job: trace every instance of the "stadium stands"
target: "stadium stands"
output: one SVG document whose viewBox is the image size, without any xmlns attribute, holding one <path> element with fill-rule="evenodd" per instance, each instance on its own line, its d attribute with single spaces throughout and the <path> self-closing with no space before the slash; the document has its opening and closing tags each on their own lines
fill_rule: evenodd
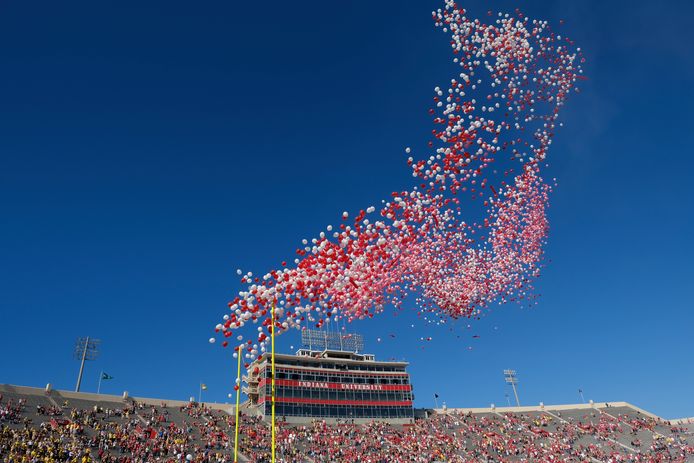
<svg viewBox="0 0 694 463">
<path fill-rule="evenodd" d="M 377 422 L 361 425 L 348 423 L 334 424 L 316 421 L 302 425 L 278 423 L 278 462 L 299 463 L 358 462 L 362 463 L 501 462 L 694 462 L 694 425 L 687 423 L 670 423 L 625 403 L 606 404 L 511 408 L 465 409 L 429 411 L 428 418 L 415 420 L 411 425 L 393 425 Z M 178 462 L 219 463 L 233 461 L 234 421 L 232 406 L 220 404 L 204 404 L 76 393 L 0 385 L 0 459 L 4 462 L 42 462 L 113 463 Z M 268 425 L 258 417 L 243 414 L 240 439 L 241 461 L 256 463 L 269 462 L 270 436 Z"/>
</svg>

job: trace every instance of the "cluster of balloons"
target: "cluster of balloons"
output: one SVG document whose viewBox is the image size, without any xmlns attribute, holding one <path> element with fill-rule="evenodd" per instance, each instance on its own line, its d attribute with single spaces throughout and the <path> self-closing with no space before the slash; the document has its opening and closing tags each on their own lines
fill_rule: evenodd
<svg viewBox="0 0 694 463">
<path fill-rule="evenodd" d="M 214 329 L 227 339 L 237 333 L 247 364 L 265 351 L 273 323 L 270 311 L 274 308 L 276 335 L 293 328 L 320 327 L 334 319 L 350 320 L 371 318 L 389 304 L 399 308 L 406 297 L 413 295 L 421 313 L 428 313 L 445 320 L 476 316 L 492 303 L 532 297 L 531 281 L 538 276 L 548 229 L 546 211 L 551 187 L 541 176 L 560 110 L 582 76 L 583 56 L 570 40 L 552 32 L 546 21 L 531 20 L 519 13 L 498 15 L 488 24 L 466 17 L 466 12 L 450 0 L 432 14 L 435 24 L 450 35 L 453 60 L 460 72 L 445 89 L 436 86 L 431 111 L 435 127 L 428 145 L 429 157 L 415 160 L 409 147 L 405 149 L 415 184 L 410 190 L 396 192 L 378 209 L 369 207 L 352 217 L 345 211 L 338 227 L 329 226 L 314 239 L 303 241 L 292 266 L 283 265 L 261 276 L 237 271 L 245 288 L 229 304 L 230 311 Z M 479 220 L 462 220 L 461 198 L 470 196 L 470 206 L 479 208 Z M 256 324 L 257 333 L 247 340 L 237 331 Z"/>
</svg>

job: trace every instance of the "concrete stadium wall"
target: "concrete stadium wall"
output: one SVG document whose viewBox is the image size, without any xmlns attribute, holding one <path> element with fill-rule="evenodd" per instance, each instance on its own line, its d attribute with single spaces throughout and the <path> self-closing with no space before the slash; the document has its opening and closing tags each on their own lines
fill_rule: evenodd
<svg viewBox="0 0 694 463">
<path fill-rule="evenodd" d="M 415 409 L 415 417 L 419 418 L 434 414 L 469 413 L 515 413 L 585 409 L 602 409 L 609 410 L 609 407 L 627 407 L 632 409 L 652 418 L 670 422 L 674 424 L 687 424 L 694 423 L 694 418 L 683 418 L 672 420 L 665 419 L 626 402 L 597 402 L 592 403 L 553 405 L 545 405 L 513 407 L 451 408 Z M 101 402 L 111 402 L 115 404 L 123 404 L 127 400 L 133 400 L 139 403 L 159 406 L 164 402 L 168 406 L 179 407 L 188 405 L 191 401 L 170 400 L 155 398 L 134 397 L 130 396 L 126 399 L 117 395 L 101 394 L 56 390 L 47 393 L 44 388 L 0 384 L 0 392 L 47 396 L 55 399 L 64 398 L 70 398 Z M 211 409 L 223 411 L 230 414 L 234 414 L 234 405 L 211 402 L 203 402 L 205 406 Z M 287 417 L 287 421 L 293 423 L 306 423 L 311 422 L 312 418 Z M 243 401 L 240 406 L 240 410 L 244 413 L 254 415 L 254 410 L 248 408 L 248 401 Z M 395 424 L 409 424 L 409 419 L 386 420 Z M 361 424 L 372 422 L 372 419 L 355 419 L 354 422 Z M 337 419 L 326 418 L 325 421 L 332 424 L 336 423 Z"/>
<path fill-rule="evenodd" d="M 79 399 L 100 402 L 111 402 L 115 404 L 122 404 L 129 400 L 133 400 L 139 403 L 160 406 L 163 402 L 170 406 L 179 407 L 188 405 L 191 401 L 171 400 L 128 396 L 125 400 L 123 396 L 115 395 L 90 393 L 58 390 L 52 390 L 48 394 L 44 388 L 40 388 L 2 384 L 0 387 L 0 392 L 12 392 L 29 395 L 41 395 L 55 398 L 59 394 L 61 398 L 74 399 Z M 230 404 L 223 404 L 212 402 L 203 402 L 207 408 L 224 411 L 228 413 L 234 413 L 234 405 Z M 242 403 L 240 409 L 246 404 Z"/>
<path fill-rule="evenodd" d="M 516 407 L 497 407 L 475 408 L 442 408 L 430 409 L 435 413 L 439 414 L 456 413 L 495 413 L 517 413 L 545 411 L 555 411 L 584 409 L 588 410 L 593 409 L 609 409 L 609 407 L 627 407 L 632 409 L 652 418 L 663 420 L 663 418 L 639 408 L 626 402 L 595 402 L 597 403 L 579 404 L 549 405 L 526 406 Z"/>
</svg>

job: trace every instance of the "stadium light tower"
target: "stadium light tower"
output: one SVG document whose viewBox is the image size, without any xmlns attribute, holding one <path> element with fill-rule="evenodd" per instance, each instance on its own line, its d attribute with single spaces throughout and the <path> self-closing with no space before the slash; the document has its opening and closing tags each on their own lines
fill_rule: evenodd
<svg viewBox="0 0 694 463">
<path fill-rule="evenodd" d="M 516 371 L 508 369 L 504 371 L 504 375 L 506 383 L 512 386 L 516 401 L 518 407 L 520 407 L 520 403 L 519 398 L 517 391 L 516 385 L 518 384 L 518 380 Z"/>
<path fill-rule="evenodd" d="M 98 356 L 99 353 L 98 348 L 100 344 L 100 340 L 91 338 L 89 336 L 78 338 L 75 344 L 74 357 L 81 361 L 75 392 L 79 392 L 84 369 L 85 361 L 90 360 L 95 360 Z"/>
</svg>

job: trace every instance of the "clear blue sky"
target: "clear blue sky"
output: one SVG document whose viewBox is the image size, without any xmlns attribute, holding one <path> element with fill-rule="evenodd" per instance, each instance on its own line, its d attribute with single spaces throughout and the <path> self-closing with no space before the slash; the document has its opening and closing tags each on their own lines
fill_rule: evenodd
<svg viewBox="0 0 694 463">
<path fill-rule="evenodd" d="M 101 358 L 87 367 L 83 390 L 95 390 L 100 369 L 116 377 L 103 385 L 104 392 L 173 398 L 196 396 L 200 379 L 209 385 L 205 399 L 225 401 L 233 379 L 231 352 L 208 344 L 207 337 L 239 287 L 235 268 L 263 272 L 292 257 L 301 238 L 314 236 L 342 212 L 372 205 L 411 181 L 402 153 L 403 146 L 424 146 L 432 126 L 427 110 L 434 86 L 445 84 L 454 72 L 445 35 L 434 27 L 429 14 L 440 2 L 186 2 L 169 0 L 154 2 L 3 2 L 0 6 L 0 252 L 0 382 L 73 389 L 79 363 L 70 357 L 76 336 L 89 335 L 103 339 Z M 693 166 L 692 95 L 694 57 L 688 45 L 694 8 L 686 1 L 666 7 L 647 2 L 473 2 L 468 3 L 471 13 L 485 17 L 488 9 L 511 11 L 518 6 L 531 17 L 567 21 L 561 30 L 585 50 L 587 80 L 569 102 L 549 157 L 559 185 L 552 197 L 548 266 L 537 286 L 543 297 L 531 311 L 511 305 L 496 309 L 469 330 L 459 323 L 454 333 L 424 325 L 412 315 L 384 316 L 355 327 L 366 334 L 369 349 L 380 357 L 409 359 L 418 406 L 432 406 L 434 391 L 450 406 L 482 406 L 505 403 L 502 369 L 515 368 L 519 371 L 521 400 L 528 404 L 577 402 L 579 386 L 594 400 L 625 400 L 667 417 L 694 416 L 692 271 L 694 210 L 690 181 Z M 280 351 L 297 344 L 297 335 L 280 337 Z M 421 335 L 433 336 L 432 343 L 418 342 Z"/>
</svg>

